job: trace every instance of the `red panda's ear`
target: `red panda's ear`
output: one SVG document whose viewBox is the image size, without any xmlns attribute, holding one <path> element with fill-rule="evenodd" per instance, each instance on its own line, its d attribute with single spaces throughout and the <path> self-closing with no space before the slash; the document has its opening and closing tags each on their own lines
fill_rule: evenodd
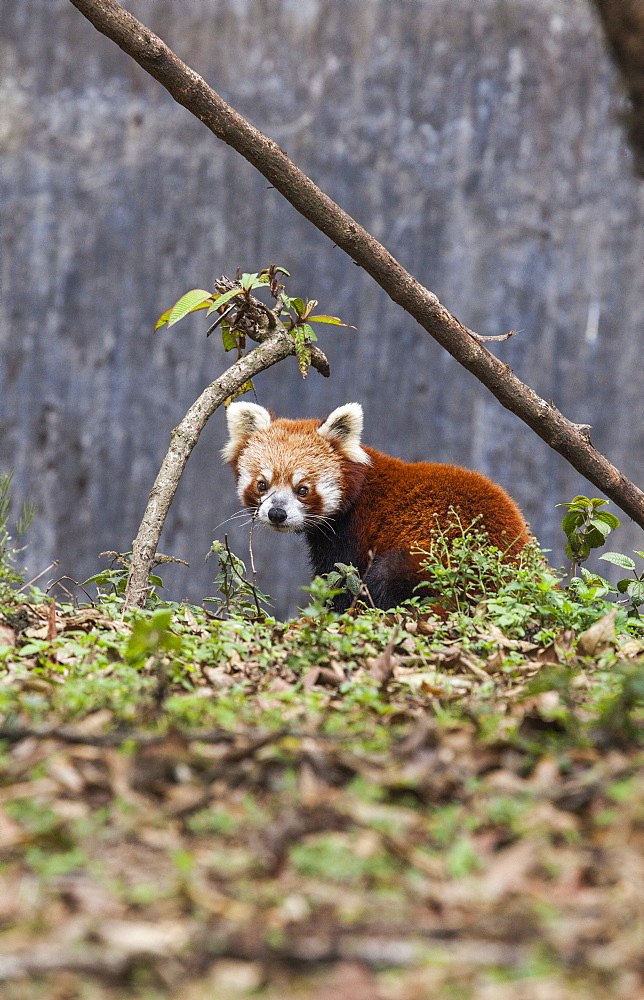
<svg viewBox="0 0 644 1000">
<path fill-rule="evenodd" d="M 330 443 L 334 444 L 342 454 L 352 461 L 364 464 L 370 464 L 370 458 L 360 446 L 363 424 L 363 410 L 361 405 L 357 403 L 349 403 L 335 409 L 329 416 L 317 429 L 317 433 Z"/>
<path fill-rule="evenodd" d="M 226 413 L 229 437 L 225 446 L 222 450 L 222 457 L 224 461 L 229 462 L 234 460 L 252 435 L 259 431 L 267 429 L 270 425 L 272 418 L 268 410 L 252 402 L 231 402 L 228 407 Z"/>
</svg>

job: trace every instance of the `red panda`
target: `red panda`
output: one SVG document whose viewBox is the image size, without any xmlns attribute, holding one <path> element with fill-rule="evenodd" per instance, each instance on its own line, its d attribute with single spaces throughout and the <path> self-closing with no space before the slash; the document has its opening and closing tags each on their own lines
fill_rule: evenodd
<svg viewBox="0 0 644 1000">
<path fill-rule="evenodd" d="M 336 408 L 325 421 L 274 419 L 267 409 L 250 402 L 232 402 L 227 411 L 229 437 L 221 455 L 234 469 L 240 501 L 264 524 L 276 531 L 304 533 L 308 543 L 312 567 L 315 575 L 329 574 L 337 561 L 356 566 L 376 607 L 388 610 L 412 597 L 423 576 L 418 549 L 428 550 L 438 524 L 448 531 L 451 508 L 455 509 L 466 528 L 478 517 L 476 524 L 486 530 L 490 542 L 513 558 L 529 540 L 528 528 L 517 506 L 503 489 L 475 471 L 447 464 L 407 463 L 362 445 L 363 412 L 360 404 L 350 403 Z M 348 608 L 351 598 L 343 592 L 333 600 L 335 611 Z"/>
</svg>

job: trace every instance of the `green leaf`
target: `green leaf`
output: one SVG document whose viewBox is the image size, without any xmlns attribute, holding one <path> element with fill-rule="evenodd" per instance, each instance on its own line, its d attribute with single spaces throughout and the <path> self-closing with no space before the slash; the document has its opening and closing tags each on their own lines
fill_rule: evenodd
<svg viewBox="0 0 644 1000">
<path fill-rule="evenodd" d="M 317 337 L 315 333 L 312 328 L 306 322 L 301 328 L 305 336 L 308 340 L 312 342 L 317 341 Z"/>
<path fill-rule="evenodd" d="M 157 320 L 154 327 L 154 331 L 155 331 L 167 323 L 169 317 L 173 307 L 170 307 L 161 314 Z"/>
<path fill-rule="evenodd" d="M 307 340 L 302 329 L 297 327 L 292 332 L 294 339 L 298 364 L 302 377 L 306 377 L 310 363 L 311 353 L 310 348 L 307 343 Z"/>
<path fill-rule="evenodd" d="M 562 528 L 565 534 L 569 537 L 583 524 L 584 519 L 583 514 L 573 511 L 569 511 L 562 520 Z"/>
<path fill-rule="evenodd" d="M 211 292 L 201 289 L 192 289 L 181 297 L 170 310 L 168 321 L 168 328 L 190 313 L 206 307 L 212 298 Z"/>
<path fill-rule="evenodd" d="M 605 535 L 603 529 L 607 527 L 604 524 L 601 529 L 594 526 L 589 530 L 586 531 L 584 537 L 585 541 L 590 548 L 597 548 L 602 546 L 605 541 Z"/>
<path fill-rule="evenodd" d="M 629 557 L 624 554 L 617 552 L 609 552 L 601 555 L 599 558 L 613 564 L 625 569 L 635 571 L 635 562 Z"/>
<path fill-rule="evenodd" d="M 229 327 L 223 327 L 222 330 L 222 338 L 223 346 L 225 351 L 229 351 L 236 348 L 238 345 L 236 340 L 234 336 L 231 332 Z"/>
<path fill-rule="evenodd" d="M 590 500 L 586 497 L 582 495 L 578 495 L 571 501 L 558 504 L 555 506 L 564 506 L 571 510 L 587 510 L 590 506 Z"/>
<path fill-rule="evenodd" d="M 566 506 L 570 510 L 577 510 L 590 512 L 601 506 L 605 505 L 608 501 L 598 498 L 590 499 L 583 495 L 578 495 L 570 502 L 558 504 L 555 506 Z"/>
<path fill-rule="evenodd" d="M 108 570 L 104 570 L 96 574 L 83 581 L 81 585 L 84 586 L 90 583 L 96 582 L 103 583 L 108 579 L 112 571 Z"/>
<path fill-rule="evenodd" d="M 208 308 L 207 316 L 217 310 L 235 296 L 242 294 L 243 289 L 239 288 L 232 289 L 215 297 L 213 302 L 209 309 Z"/>
<path fill-rule="evenodd" d="M 290 272 L 284 268 L 278 265 L 271 265 L 271 267 L 275 276 L 281 273 L 286 276 L 290 277 Z M 268 281 L 268 279 L 270 268 L 265 268 L 260 272 L 260 276 L 265 276 Z"/>
<path fill-rule="evenodd" d="M 595 573 L 592 573 L 582 566 L 581 573 L 588 584 L 594 586 L 599 586 L 614 589 L 610 583 L 607 580 Z"/>
<path fill-rule="evenodd" d="M 307 317 L 310 322 L 319 322 L 328 324 L 339 325 L 348 328 L 357 329 L 353 325 L 344 323 L 337 317 L 324 314 L 319 314 Z"/>
<path fill-rule="evenodd" d="M 593 531 L 599 532 L 603 539 L 604 539 L 610 534 L 613 529 L 611 526 L 598 516 L 591 518 L 589 524 L 589 528 Z"/>
<path fill-rule="evenodd" d="M 610 512 L 601 512 L 596 514 L 596 518 L 605 522 L 610 527 L 611 531 L 620 526 L 620 521 L 615 515 Z"/>
<path fill-rule="evenodd" d="M 308 318 L 310 314 L 318 303 L 317 300 L 309 300 L 307 299 L 304 305 L 304 307 L 301 315 L 303 319 Z"/>
<path fill-rule="evenodd" d="M 299 317 L 301 317 L 303 313 L 304 309 L 304 303 L 302 299 L 298 297 L 290 298 L 290 305 L 294 310 Z"/>
<path fill-rule="evenodd" d="M 259 273 L 242 273 L 240 283 L 244 291 L 249 291 L 258 286 L 265 283 L 259 279 Z"/>
</svg>

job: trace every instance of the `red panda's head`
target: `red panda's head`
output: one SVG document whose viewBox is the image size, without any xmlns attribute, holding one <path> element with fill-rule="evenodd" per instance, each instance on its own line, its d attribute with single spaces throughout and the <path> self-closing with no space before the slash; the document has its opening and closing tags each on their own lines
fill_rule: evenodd
<svg viewBox="0 0 644 1000">
<path fill-rule="evenodd" d="M 238 494 L 245 507 L 255 513 L 259 521 L 278 531 L 301 531 L 310 528 L 345 509 L 357 495 L 370 459 L 360 445 L 363 420 L 362 407 L 355 402 L 336 408 L 325 421 L 276 419 L 264 407 L 248 402 L 232 402 L 227 411 L 229 439 L 221 454 L 224 460 L 231 463 L 236 473 Z"/>
</svg>

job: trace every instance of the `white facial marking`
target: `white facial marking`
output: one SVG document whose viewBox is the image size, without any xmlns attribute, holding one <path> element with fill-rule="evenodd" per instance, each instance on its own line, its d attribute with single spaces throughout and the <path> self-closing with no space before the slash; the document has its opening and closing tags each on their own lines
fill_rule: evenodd
<svg viewBox="0 0 644 1000">
<path fill-rule="evenodd" d="M 333 513 L 339 508 L 341 497 L 341 489 L 336 476 L 332 473 L 328 473 L 321 476 L 318 480 L 316 486 L 317 491 L 323 502 L 323 514 L 329 514 Z"/>
<path fill-rule="evenodd" d="M 243 496 L 245 491 L 252 481 L 252 477 L 247 469 L 241 466 L 238 468 L 237 491 L 239 497 L 243 502 Z"/>
<path fill-rule="evenodd" d="M 305 525 L 305 510 L 303 506 L 295 497 L 290 489 L 286 490 L 272 489 L 263 497 L 258 510 L 258 521 L 275 531 L 284 532 L 297 532 L 302 531 Z M 286 514 L 286 518 L 279 522 L 271 520 L 270 512 L 279 508 Z"/>
</svg>

